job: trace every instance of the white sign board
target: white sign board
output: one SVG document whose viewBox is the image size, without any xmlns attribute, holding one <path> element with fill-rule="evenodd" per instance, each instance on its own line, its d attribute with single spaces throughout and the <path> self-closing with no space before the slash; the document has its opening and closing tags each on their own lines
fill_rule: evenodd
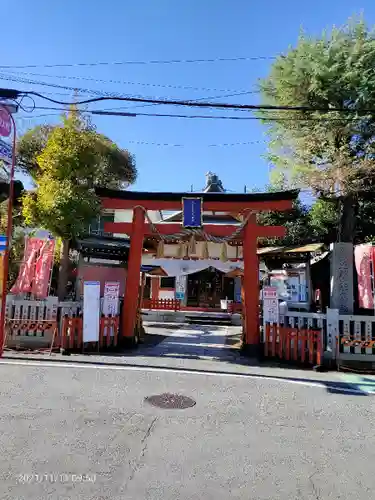
<svg viewBox="0 0 375 500">
<path fill-rule="evenodd" d="M 277 287 L 265 286 L 263 289 L 263 318 L 265 322 L 270 323 L 279 323 L 279 308 L 278 295 L 278 291 Z"/>
<path fill-rule="evenodd" d="M 108 315 L 114 316 L 118 315 L 119 304 L 119 300 L 120 282 L 105 282 L 104 288 L 103 311 L 102 311 L 105 316 L 110 316 Z"/>
<path fill-rule="evenodd" d="M 176 299 L 183 300 L 185 296 L 186 290 L 187 276 L 185 275 L 179 275 L 181 276 L 176 276 L 175 283 L 175 295 Z"/>
<path fill-rule="evenodd" d="M 99 342 L 100 314 L 100 282 L 96 281 L 84 281 L 83 308 L 83 342 Z"/>
</svg>

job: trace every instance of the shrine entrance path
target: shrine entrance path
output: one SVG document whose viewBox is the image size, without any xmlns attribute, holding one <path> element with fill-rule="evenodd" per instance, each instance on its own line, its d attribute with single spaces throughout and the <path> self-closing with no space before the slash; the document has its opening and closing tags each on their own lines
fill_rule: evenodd
<svg viewBox="0 0 375 500">
<path fill-rule="evenodd" d="M 187 359 L 225 361 L 235 360 L 236 352 L 232 350 L 230 343 L 230 339 L 234 336 L 240 335 L 241 327 L 231 326 L 207 325 L 177 325 L 172 324 L 161 327 L 156 324 L 149 325 L 145 324 L 148 339 L 146 345 L 140 347 L 140 353 L 146 355 L 183 359 Z M 165 336 L 163 340 L 154 344 L 148 340 L 154 336 L 154 334 L 159 341 L 160 335 Z"/>
</svg>

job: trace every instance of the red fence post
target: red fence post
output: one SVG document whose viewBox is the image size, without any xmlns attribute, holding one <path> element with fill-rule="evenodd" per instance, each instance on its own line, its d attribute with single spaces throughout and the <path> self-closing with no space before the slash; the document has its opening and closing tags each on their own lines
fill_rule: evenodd
<svg viewBox="0 0 375 500">
<path fill-rule="evenodd" d="M 268 355 L 269 346 L 270 338 L 270 325 L 267 323 L 266 322 L 265 329 L 265 340 L 264 351 L 266 358 Z"/>
<path fill-rule="evenodd" d="M 272 348 L 271 352 L 273 358 L 274 357 L 276 356 L 276 344 L 277 330 L 277 326 L 273 324 L 270 326 L 272 334 Z"/>
</svg>

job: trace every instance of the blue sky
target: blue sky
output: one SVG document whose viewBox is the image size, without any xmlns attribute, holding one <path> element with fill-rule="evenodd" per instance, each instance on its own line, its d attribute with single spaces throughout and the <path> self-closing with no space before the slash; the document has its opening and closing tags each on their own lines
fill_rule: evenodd
<svg viewBox="0 0 375 500">
<path fill-rule="evenodd" d="M 188 1 L 156 0 L 121 1 L 111 0 L 104 2 L 93 0 L 55 2 L 18 0 L 16 12 L 12 0 L 2 0 L 2 17 L 11 22 L 2 24 L 3 51 L 0 64 L 12 66 L 187 59 L 259 57 L 273 57 L 296 42 L 301 27 L 312 34 L 318 34 L 326 27 L 343 24 L 352 15 L 363 11 L 368 24 L 375 24 L 375 4 L 373 0 L 317 0 L 310 2 L 269 0 L 264 2 L 245 0 Z M 204 174 L 210 170 L 218 174 L 228 190 L 242 192 L 245 186 L 262 188 L 267 182 L 269 167 L 262 157 L 266 151 L 266 139 L 264 127 L 257 121 L 203 120 L 139 117 L 135 118 L 97 117 L 93 120 L 99 130 L 136 155 L 139 178 L 133 189 L 155 191 L 181 191 L 198 190 L 204 186 Z M 258 78 L 267 75 L 272 60 L 255 60 L 205 63 L 79 66 L 55 68 L 0 69 L 1 74 L 13 72 L 12 76 L 53 84 L 149 97 L 193 99 L 221 96 L 255 90 Z M 21 112 L 16 121 L 21 132 L 38 123 L 54 123 L 59 119 L 58 112 L 35 110 L 32 115 Z M 27 85 L 3 80 L 1 86 L 41 91 L 60 100 L 71 100 L 71 91 L 33 84 Z M 164 106 L 134 107 L 133 112 L 189 113 L 194 111 Z M 257 93 L 223 98 L 222 101 L 241 103 L 258 103 Z M 106 102 L 96 108 L 131 107 L 135 104 Z M 67 77 L 78 77 L 105 81 L 78 80 Z M 223 112 L 209 111 L 205 114 L 219 115 Z M 165 86 L 198 88 L 194 89 L 169 88 Z M 38 101 L 39 106 L 51 106 L 45 102 Z M 133 83 L 112 83 L 108 80 Z"/>
</svg>

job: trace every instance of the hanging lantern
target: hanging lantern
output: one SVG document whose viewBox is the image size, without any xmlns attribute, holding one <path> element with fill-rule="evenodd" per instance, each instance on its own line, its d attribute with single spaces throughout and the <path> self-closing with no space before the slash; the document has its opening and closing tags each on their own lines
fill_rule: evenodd
<svg viewBox="0 0 375 500">
<path fill-rule="evenodd" d="M 196 254 L 196 245 L 195 238 L 194 233 L 189 240 L 188 251 L 188 256 L 192 256 L 190 255 Z"/>
<path fill-rule="evenodd" d="M 227 248 L 227 246 L 225 242 L 223 242 L 221 248 L 220 259 L 223 263 L 224 262 L 228 261 Z"/>
<path fill-rule="evenodd" d="M 204 239 L 202 246 L 202 258 L 203 260 L 207 260 L 209 259 L 209 255 L 208 242 L 205 240 Z"/>
<path fill-rule="evenodd" d="M 156 255 L 156 258 L 163 258 L 164 256 L 164 242 L 161 238 L 158 243 Z"/>
</svg>

